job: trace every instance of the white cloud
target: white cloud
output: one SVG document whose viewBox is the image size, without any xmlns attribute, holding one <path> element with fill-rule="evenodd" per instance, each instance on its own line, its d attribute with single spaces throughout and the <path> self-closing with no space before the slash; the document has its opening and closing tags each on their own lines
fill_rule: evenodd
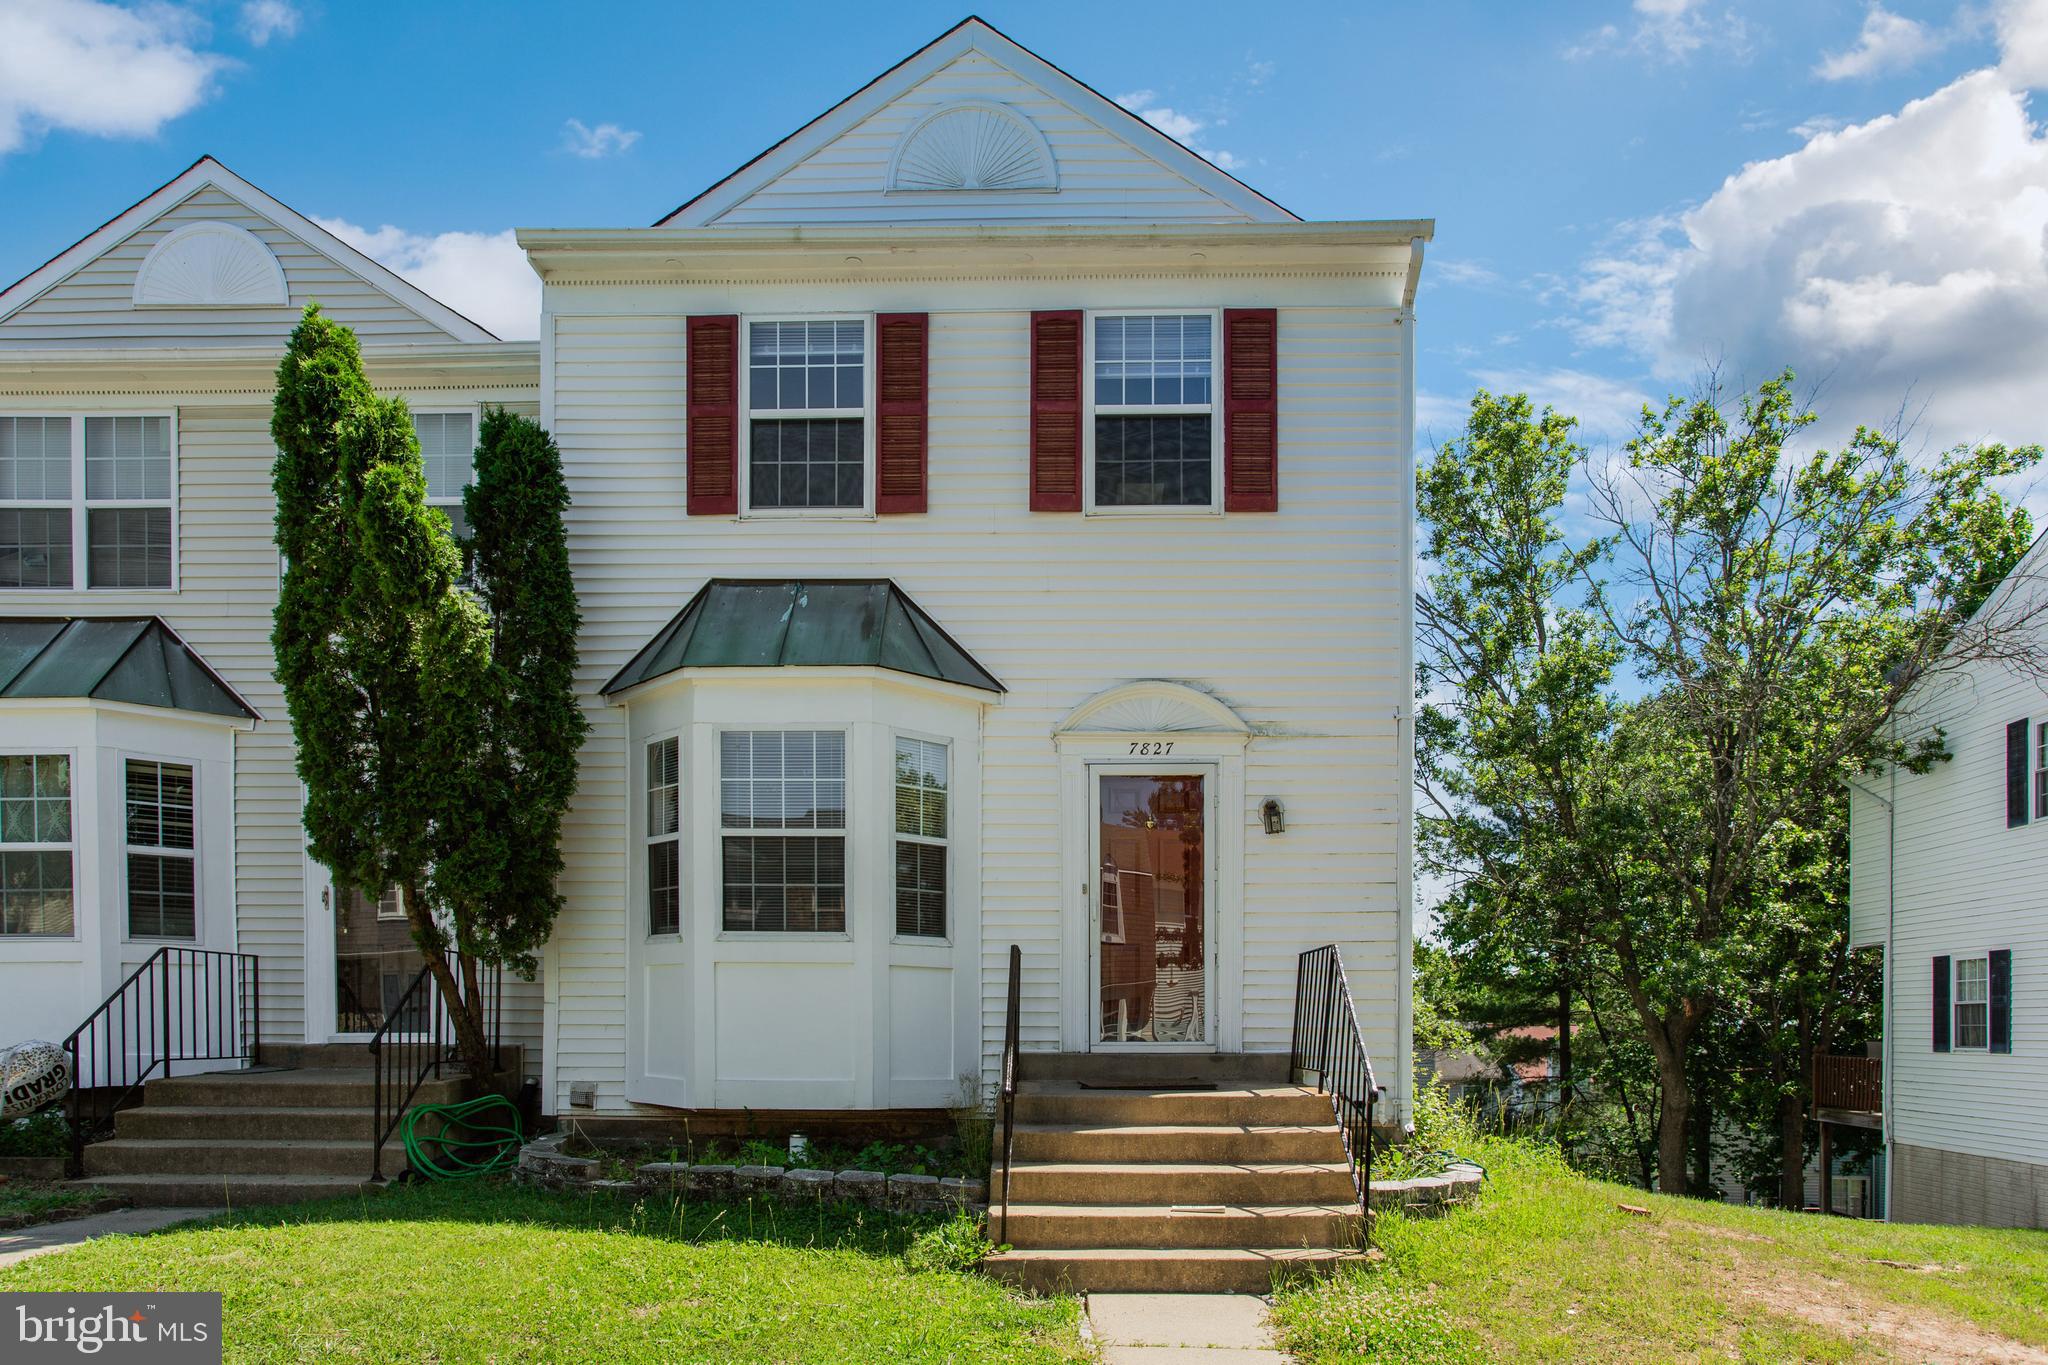
<svg viewBox="0 0 2048 1365">
<path fill-rule="evenodd" d="M 1838 116 L 1822 114 L 1810 116 L 1799 123 L 1792 126 L 1788 131 L 1803 140 L 1809 140 L 1824 133 L 1829 133 L 1837 131 L 1846 125 L 1846 121 Z"/>
<path fill-rule="evenodd" d="M 1497 285 L 1502 281 L 1498 272 L 1480 262 L 1454 258 L 1431 261 L 1428 276 L 1454 286 L 1481 287 Z"/>
<path fill-rule="evenodd" d="M 1945 38 L 1917 20 L 1887 11 L 1881 4 L 1873 3 L 1866 13 L 1855 44 L 1844 51 L 1826 54 L 1813 70 L 1818 78 L 1830 81 L 1857 79 L 1908 68 L 1944 45 Z"/>
<path fill-rule="evenodd" d="M 266 46 L 273 38 L 288 39 L 296 35 L 300 26 L 302 16 L 289 0 L 246 0 L 240 11 L 241 27 L 248 40 L 257 47 Z"/>
<path fill-rule="evenodd" d="M 1525 393 L 1539 411 L 1546 406 L 1579 420 L 1577 435 L 1585 441 L 1614 441 L 1624 439 L 1635 432 L 1642 408 L 1651 395 L 1627 381 L 1566 366 L 1530 369 L 1494 369 L 1473 371 L 1473 377 L 1482 388 L 1498 394 Z"/>
<path fill-rule="evenodd" d="M 1197 139 L 1209 123 L 1160 103 L 1156 91 L 1140 90 L 1115 97 L 1116 102 L 1215 165 L 1226 170 L 1236 170 L 1244 167 L 1244 160 L 1226 150 L 1209 148 Z"/>
<path fill-rule="evenodd" d="M 1585 263 L 1583 276 L 1568 289 L 1577 311 L 1571 326 L 1581 343 L 1626 349 L 1648 361 L 1661 379 L 1683 381 L 1705 361 L 1719 361 L 1731 378 L 1750 382 L 1787 364 L 1823 387 L 1825 425 L 1833 432 L 1857 421 L 1879 423 L 1905 408 L 1918 415 L 1918 435 L 1936 444 L 1985 439 L 2036 440 L 2045 434 L 2039 379 L 2048 369 L 2048 140 L 2030 108 L 2029 83 L 2048 80 L 2048 0 L 2024 0 L 1997 12 L 2002 65 L 1968 74 L 1892 114 L 1815 136 L 1793 154 L 1745 166 L 1696 208 L 1640 226 Z"/>
<path fill-rule="evenodd" d="M 204 26 L 190 13 L 161 3 L 129 9 L 99 0 L 0 0 L 0 155 L 17 149 L 45 130 L 60 129 L 107 137 L 148 137 L 210 97 L 217 76 L 229 63 L 224 57 L 200 49 Z"/>
<path fill-rule="evenodd" d="M 577 156 L 589 159 L 599 159 L 624 153 L 643 135 L 637 130 L 628 130 L 615 123 L 602 123 L 594 127 L 587 126 L 579 119 L 571 118 L 565 121 L 564 149 Z"/>
<path fill-rule="evenodd" d="M 319 225 L 449 306 L 505 339 L 532 339 L 537 335 L 541 285 L 510 230 L 497 233 L 446 232 L 435 235 L 416 234 L 389 224 L 371 230 L 340 219 L 315 218 Z"/>
<path fill-rule="evenodd" d="M 1633 22 L 1627 27 L 1607 23 L 1563 50 L 1567 60 L 1582 60 L 1602 55 L 1619 54 L 1661 62 L 1682 63 L 1703 51 L 1720 51 L 1739 58 L 1747 57 L 1751 49 L 1747 24 L 1732 10 L 1710 11 L 1705 0 L 1632 0 Z"/>
</svg>

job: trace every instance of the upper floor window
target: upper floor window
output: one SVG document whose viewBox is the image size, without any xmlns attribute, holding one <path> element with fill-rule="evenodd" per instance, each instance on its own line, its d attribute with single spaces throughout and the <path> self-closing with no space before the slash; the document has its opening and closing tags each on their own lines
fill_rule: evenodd
<svg viewBox="0 0 2048 1365">
<path fill-rule="evenodd" d="M 1989 961 L 1987 957 L 1957 959 L 1954 965 L 1954 1045 L 1956 1049 L 1987 1050 L 1989 1043 L 1989 1010 L 1990 1002 Z"/>
<path fill-rule="evenodd" d="M 196 937 L 197 898 L 194 773 L 190 765 L 131 759 L 125 763 L 128 925 L 130 938 L 192 939 Z"/>
<path fill-rule="evenodd" d="M 419 440 L 427 485 L 427 502 L 448 514 L 456 538 L 467 541 L 472 534 L 463 502 L 464 490 L 474 481 L 474 412 L 464 410 L 444 412 L 417 412 L 413 418 Z"/>
<path fill-rule="evenodd" d="M 173 585 L 174 457 L 172 419 L 163 415 L 16 416 L 0 416 L 0 588 L 168 589 Z"/>
<path fill-rule="evenodd" d="M 74 929 L 74 841 L 71 795 L 71 762 L 65 754 L 0 756 L 0 935 L 69 937 Z"/>
<path fill-rule="evenodd" d="M 1090 320 L 1088 394 L 1092 412 L 1090 501 L 1093 508 L 1124 510 L 1153 508 L 1211 510 L 1219 505 L 1215 390 L 1216 314 L 1201 312 L 1094 314 Z"/>
<path fill-rule="evenodd" d="M 865 317 L 792 320 L 748 320 L 746 356 L 746 510 L 750 512 L 863 511 L 870 507 L 867 415 L 869 322 Z"/>
</svg>

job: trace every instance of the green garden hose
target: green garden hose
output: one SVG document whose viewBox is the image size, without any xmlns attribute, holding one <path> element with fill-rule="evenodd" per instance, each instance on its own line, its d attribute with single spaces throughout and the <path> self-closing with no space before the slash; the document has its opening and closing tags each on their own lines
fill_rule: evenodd
<svg viewBox="0 0 2048 1365">
<path fill-rule="evenodd" d="M 425 1179 L 444 1180 L 472 1178 L 504 1169 L 516 1164 L 523 1139 L 517 1107 L 504 1096 L 491 1094 L 457 1104 L 416 1106 L 407 1113 L 401 1125 L 402 1142 L 411 1170 Z M 431 1118 L 442 1125 L 433 1133 L 420 1133 L 420 1125 Z M 494 1110 L 506 1111 L 503 1117 L 496 1116 Z M 479 1120 L 482 1114 L 492 1114 L 491 1118 Z"/>
</svg>

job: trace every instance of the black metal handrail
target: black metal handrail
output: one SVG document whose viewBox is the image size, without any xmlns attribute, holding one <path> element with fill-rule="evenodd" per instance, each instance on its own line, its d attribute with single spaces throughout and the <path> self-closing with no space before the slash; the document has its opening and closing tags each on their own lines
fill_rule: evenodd
<svg viewBox="0 0 2048 1365">
<path fill-rule="evenodd" d="M 62 1042 L 72 1078 L 66 1103 L 71 1145 L 68 1170 L 75 1177 L 83 1173 L 83 1148 L 112 1124 L 115 1115 L 146 1081 L 159 1074 L 172 1076 L 174 1064 L 239 1060 L 254 1065 L 260 1060 L 260 961 L 252 954 L 167 945 L 157 948 Z"/>
<path fill-rule="evenodd" d="M 1313 1074 L 1316 1087 L 1330 1096 L 1357 1193 L 1368 1247 L 1371 1233 L 1371 1181 L 1374 1109 L 1383 1089 L 1376 1081 L 1369 1053 L 1365 1045 L 1339 947 L 1330 944 L 1302 953 L 1298 959 L 1296 1000 L 1290 1059 L 1290 1080 L 1305 1086 Z"/>
<path fill-rule="evenodd" d="M 1010 946 L 1004 1037 L 1000 1068 L 1000 1099 L 1002 1130 L 1002 1174 L 1000 1194 L 1001 1234 L 997 1241 L 1006 1240 L 1011 1168 L 1013 1161 L 1014 1118 L 1021 993 L 1021 948 L 1014 944 Z"/>
<path fill-rule="evenodd" d="M 452 1017 L 429 967 L 422 967 L 368 1044 L 374 1081 L 372 1179 L 381 1180 L 381 1153 L 423 1085 L 459 1056 Z M 492 963 L 478 971 L 476 988 L 485 998 L 477 1016 L 486 1028 L 494 1072 L 503 1068 L 502 1021 L 502 964 Z M 470 980 L 461 956 L 450 958 L 451 969 L 458 984 Z"/>
</svg>

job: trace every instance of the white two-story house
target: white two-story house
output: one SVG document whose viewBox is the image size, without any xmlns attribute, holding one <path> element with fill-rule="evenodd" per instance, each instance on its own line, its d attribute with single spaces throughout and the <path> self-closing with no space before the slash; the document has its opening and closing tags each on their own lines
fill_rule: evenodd
<svg viewBox="0 0 2048 1365">
<path fill-rule="evenodd" d="M 1338 943 L 1392 1120 L 1407 1112 L 1414 306 L 1427 220 L 1306 222 L 1051 64 L 970 19 L 646 228 L 521 232 L 544 289 L 538 344 L 499 342 L 209 159 L 0 295 L 0 1035 L 61 1037 L 156 945 L 196 945 L 253 956 L 264 1040 L 319 1045 L 366 1038 L 416 971 L 391 904 L 331 885 L 305 857 L 291 744 L 267 643 L 279 569 L 271 538 L 269 378 L 298 309 L 311 299 L 361 333 L 372 383 L 412 402 L 436 500 L 457 511 L 479 408 L 500 402 L 539 416 L 560 443 L 573 500 L 568 527 L 584 622 L 579 680 L 593 722 L 564 836 L 566 902 L 537 981 L 511 990 L 507 1029 L 526 1044 L 546 1108 L 589 1125 L 673 1129 L 707 1114 L 937 1113 L 990 1081 L 1002 1043 L 1011 946 L 1021 949 L 1021 1046 L 1030 1053 L 1285 1054 L 1293 1038 L 1299 954 Z"/>
<path fill-rule="evenodd" d="M 1851 782 L 1851 945 L 1884 954 L 1882 1058 L 1859 1084 L 1858 1063 L 1823 1058 L 1816 1086 L 1820 1114 L 1881 1124 L 1888 1182 L 1887 1216 L 1896 1221 L 2048 1228 L 2048 894 L 2048 689 L 2029 660 L 1989 661 L 1930 675 L 1909 695 L 1901 739 L 1938 728 L 1952 757 L 1923 774 L 1887 769 Z M 1983 611 L 2037 636 L 2046 627 L 2036 607 L 2048 545 L 2038 541 Z"/>
</svg>

